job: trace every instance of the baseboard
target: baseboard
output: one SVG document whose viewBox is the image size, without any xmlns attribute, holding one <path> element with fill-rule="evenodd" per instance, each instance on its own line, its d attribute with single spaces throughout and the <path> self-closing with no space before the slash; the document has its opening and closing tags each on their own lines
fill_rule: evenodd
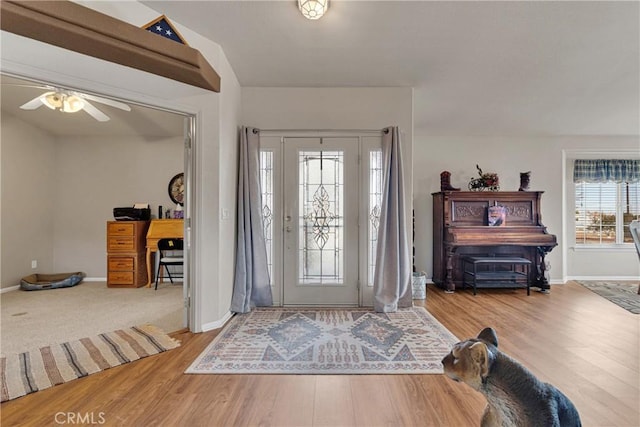
<svg viewBox="0 0 640 427">
<path fill-rule="evenodd" d="M 3 293 L 9 292 L 12 291 L 17 290 L 21 287 L 18 285 L 6 288 L 4 288 L 0 289 L 0 294 Z"/>
<path fill-rule="evenodd" d="M 551 279 L 550 282 L 551 285 L 561 285 L 567 282 L 566 281 L 566 280 L 563 281 L 562 279 Z M 426 283 L 429 284 L 435 284 L 432 279 L 427 279 Z M 618 280 L 625 280 L 623 279 L 616 279 Z M 588 279 L 584 279 L 582 280 L 586 280 Z M 630 279 L 628 280 L 632 280 L 634 279 Z M 611 279 L 614 280 L 616 280 L 615 279 Z M 569 279 L 572 280 L 574 279 Z"/>
<path fill-rule="evenodd" d="M 597 281 L 636 281 L 640 280 L 640 277 L 636 276 L 568 276 L 566 280 L 574 280 Z"/>
<path fill-rule="evenodd" d="M 227 312 L 222 318 L 216 321 L 207 323 L 202 325 L 202 332 L 206 332 L 211 330 L 218 329 L 224 326 L 228 320 L 230 320 L 233 315 L 233 313 L 229 312 Z"/>
<path fill-rule="evenodd" d="M 85 277 L 83 280 L 83 281 L 90 282 L 106 282 L 106 277 Z"/>
</svg>

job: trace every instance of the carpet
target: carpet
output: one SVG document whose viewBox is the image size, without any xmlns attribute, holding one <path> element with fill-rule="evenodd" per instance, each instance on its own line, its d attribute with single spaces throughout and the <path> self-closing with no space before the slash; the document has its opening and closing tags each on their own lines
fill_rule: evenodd
<svg viewBox="0 0 640 427">
<path fill-rule="evenodd" d="M 84 281 L 75 287 L 53 289 L 44 291 L 25 291 L 19 290 L 2 293 L 0 299 L 0 347 L 2 356 L 25 352 L 52 344 L 78 340 L 85 337 L 92 337 L 104 332 L 127 328 L 135 325 L 152 324 L 169 333 L 182 329 L 184 305 L 182 285 L 165 283 L 155 291 L 146 287 L 136 288 L 108 288 L 105 282 Z"/>
<path fill-rule="evenodd" d="M 441 360 L 459 340 L 422 307 L 414 307 L 391 313 L 377 313 L 365 308 L 344 309 L 278 308 L 255 309 L 249 313 L 234 316 L 225 327 L 185 372 L 193 374 L 436 374 L 443 373 Z"/>
<path fill-rule="evenodd" d="M 179 346 L 180 342 L 170 337 L 154 325 L 144 325 L 119 330 L 57 345 L 46 346 L 37 350 L 4 356 L 0 360 L 0 393 L 2 402 L 13 399 L 110 368 L 168 350 Z"/>
<path fill-rule="evenodd" d="M 640 314 L 640 295 L 637 294 L 639 284 L 637 283 L 603 282 L 604 281 L 578 281 L 576 282 L 628 311 L 635 314 Z"/>
</svg>

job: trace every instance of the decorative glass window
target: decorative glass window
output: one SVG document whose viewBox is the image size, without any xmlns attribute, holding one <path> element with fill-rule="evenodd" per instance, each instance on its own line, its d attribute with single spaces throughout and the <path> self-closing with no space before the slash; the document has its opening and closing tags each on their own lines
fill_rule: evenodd
<svg viewBox="0 0 640 427">
<path fill-rule="evenodd" d="M 260 174 L 262 210 L 264 233 L 267 250 L 267 256 L 269 273 L 269 277 L 273 278 L 273 230 L 272 226 L 273 218 L 274 188 L 274 164 L 273 159 L 274 153 L 271 151 L 260 151 Z"/>
<path fill-rule="evenodd" d="M 367 285 L 371 287 L 373 283 L 376 261 L 376 254 L 378 230 L 382 203 L 382 188 L 383 184 L 382 161 L 382 150 L 369 151 L 369 178 L 368 229 L 368 276 Z"/>
<path fill-rule="evenodd" d="M 300 228 L 299 255 L 299 283 L 309 285 L 342 284 L 344 279 L 344 231 L 344 198 L 344 156 L 342 151 L 300 151 L 299 156 L 299 214 L 298 223 Z"/>
</svg>

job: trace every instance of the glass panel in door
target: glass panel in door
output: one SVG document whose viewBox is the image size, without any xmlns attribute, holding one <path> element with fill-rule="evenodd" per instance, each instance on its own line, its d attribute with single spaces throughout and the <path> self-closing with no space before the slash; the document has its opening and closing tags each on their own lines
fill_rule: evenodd
<svg viewBox="0 0 640 427">
<path fill-rule="evenodd" d="M 286 138 L 284 145 L 285 157 L 284 176 L 284 303 L 306 305 L 358 305 L 358 142 L 358 138 Z"/>
</svg>

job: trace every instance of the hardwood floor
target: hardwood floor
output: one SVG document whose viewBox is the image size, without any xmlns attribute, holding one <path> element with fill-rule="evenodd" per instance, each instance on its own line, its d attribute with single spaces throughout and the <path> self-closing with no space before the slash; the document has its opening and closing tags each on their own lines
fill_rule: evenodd
<svg viewBox="0 0 640 427">
<path fill-rule="evenodd" d="M 453 382 L 443 375 L 188 375 L 182 373 L 219 331 L 201 334 L 178 333 L 182 347 L 4 403 L 1 407 L 1 426 L 89 425 L 158 426 L 468 426 L 478 425 L 486 402 L 482 396 L 463 384 Z M 524 363 L 543 380 L 554 384 L 568 395 L 578 408 L 584 426 L 640 426 L 639 394 L 639 340 L 640 316 L 629 313 L 576 283 L 571 283 L 553 287 L 549 295 L 533 292 L 528 298 L 523 290 L 484 290 L 474 297 L 468 290 L 449 295 L 430 285 L 425 307 L 460 339 L 475 336 L 485 325 L 497 329 L 501 349 Z"/>
</svg>

